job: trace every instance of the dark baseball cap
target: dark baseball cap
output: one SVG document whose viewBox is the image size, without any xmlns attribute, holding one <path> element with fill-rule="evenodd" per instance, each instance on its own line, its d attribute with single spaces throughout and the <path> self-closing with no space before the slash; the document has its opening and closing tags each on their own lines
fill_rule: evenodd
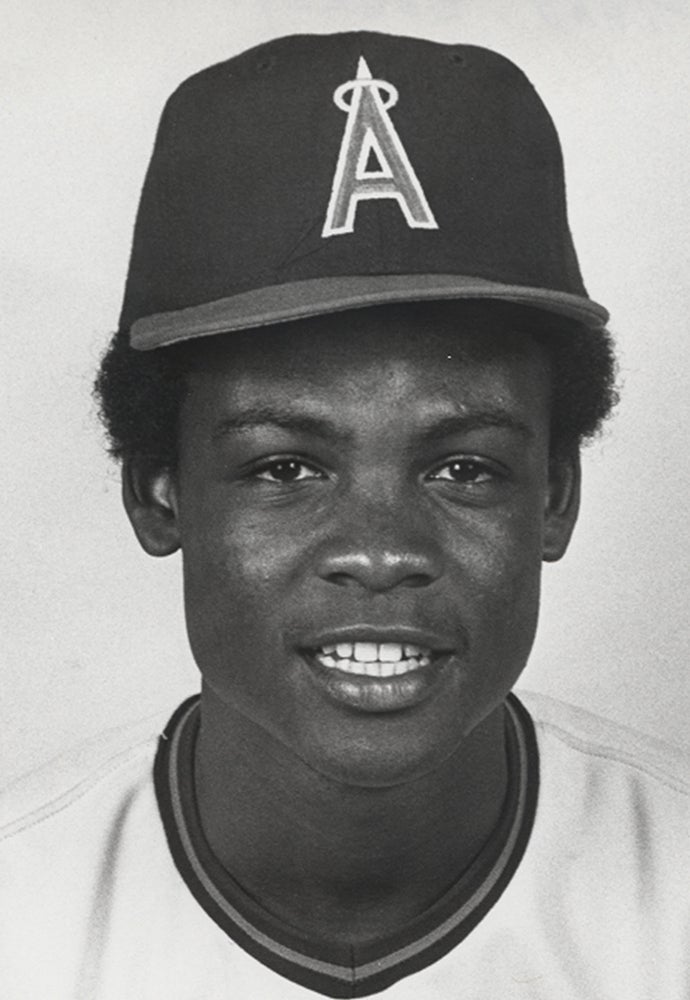
<svg viewBox="0 0 690 1000">
<path fill-rule="evenodd" d="M 476 298 L 507 301 L 537 307 L 599 328 L 607 322 L 608 311 L 587 297 L 567 222 L 562 155 L 550 115 L 524 74 L 506 58 L 484 48 L 360 31 L 330 35 L 298 35 L 270 41 L 192 76 L 171 96 L 163 112 L 138 211 L 120 326 L 137 349 L 150 349 L 197 337 L 383 303 Z"/>
</svg>

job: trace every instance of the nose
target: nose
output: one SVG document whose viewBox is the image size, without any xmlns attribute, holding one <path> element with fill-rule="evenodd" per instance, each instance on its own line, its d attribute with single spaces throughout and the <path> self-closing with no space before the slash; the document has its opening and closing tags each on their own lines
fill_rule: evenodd
<svg viewBox="0 0 690 1000">
<path fill-rule="evenodd" d="M 426 523 L 409 509 L 393 508 L 383 502 L 377 505 L 367 504 L 346 526 L 341 523 L 336 531 L 322 546 L 317 558 L 317 573 L 325 582 L 341 586 L 357 587 L 373 592 L 385 592 L 398 587 L 417 588 L 429 586 L 443 574 L 443 553 L 441 545 L 435 536 L 433 523 L 427 516 Z"/>
</svg>

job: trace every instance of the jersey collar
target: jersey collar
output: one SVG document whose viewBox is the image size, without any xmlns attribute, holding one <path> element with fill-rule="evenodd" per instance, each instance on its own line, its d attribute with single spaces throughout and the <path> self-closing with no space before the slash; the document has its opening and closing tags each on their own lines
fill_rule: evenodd
<svg viewBox="0 0 690 1000">
<path fill-rule="evenodd" d="M 508 791 L 500 820 L 479 854 L 451 889 L 430 908 L 403 928 L 363 945 L 352 946 L 309 940 L 269 913 L 221 866 L 205 840 L 197 808 L 194 784 L 194 750 L 199 727 L 199 697 L 185 701 L 173 715 L 159 743 L 154 772 L 159 809 L 174 862 L 191 893 L 213 921 L 239 946 L 272 970 L 290 980 L 328 997 L 363 997 L 381 991 L 397 981 L 432 964 L 459 944 L 486 915 L 511 881 L 526 847 L 535 815 L 538 789 L 538 752 L 532 720 L 521 702 L 511 693 L 505 703 Z"/>
</svg>

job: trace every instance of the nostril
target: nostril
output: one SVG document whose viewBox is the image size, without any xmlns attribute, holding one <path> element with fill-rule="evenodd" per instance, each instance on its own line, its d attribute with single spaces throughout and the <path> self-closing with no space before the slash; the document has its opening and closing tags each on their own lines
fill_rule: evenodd
<svg viewBox="0 0 690 1000">
<path fill-rule="evenodd" d="M 359 587 L 375 592 L 386 591 L 399 586 L 409 588 L 420 588 L 428 586 L 435 580 L 435 574 L 415 571 L 405 564 L 377 563 L 372 562 L 367 565 L 359 564 L 350 567 L 337 569 L 331 568 L 319 574 L 326 582 L 342 587 Z"/>
<path fill-rule="evenodd" d="M 326 575 L 327 581 L 338 586 L 356 585 L 357 581 L 354 576 L 345 572 L 333 572 Z"/>
<path fill-rule="evenodd" d="M 383 592 L 396 587 L 417 588 L 429 586 L 443 573 L 443 559 L 441 550 L 427 539 L 419 540 L 408 546 L 384 544 L 382 540 L 368 544 L 353 544 L 344 539 L 330 541 L 316 556 L 316 572 L 325 581 L 341 587 L 354 586 L 374 592 Z"/>
<path fill-rule="evenodd" d="M 417 588 L 427 586 L 433 582 L 433 577 L 428 574 L 419 573 L 417 574 L 411 574 L 406 576 L 400 581 L 400 585 L 412 588 Z"/>
</svg>

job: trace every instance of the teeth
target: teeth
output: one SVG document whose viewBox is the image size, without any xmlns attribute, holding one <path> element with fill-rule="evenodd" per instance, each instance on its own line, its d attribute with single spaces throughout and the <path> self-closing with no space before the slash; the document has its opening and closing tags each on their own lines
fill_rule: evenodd
<svg viewBox="0 0 690 1000">
<path fill-rule="evenodd" d="M 354 645 L 354 659 L 363 663 L 373 663 L 378 660 L 378 647 L 376 643 L 370 642 L 356 642 Z"/>
<path fill-rule="evenodd" d="M 362 676 L 381 677 L 397 676 L 428 665 L 431 661 L 431 651 L 413 644 L 362 642 L 329 644 L 316 651 L 316 656 L 321 665 Z"/>
<path fill-rule="evenodd" d="M 404 649 L 404 653 L 406 658 L 415 657 L 421 657 L 423 654 L 423 650 L 419 647 L 415 645 L 405 644 Z"/>
<path fill-rule="evenodd" d="M 387 663 L 393 663 L 399 661 L 403 658 L 403 653 L 402 648 L 399 644 L 391 643 L 381 643 L 378 648 L 378 657 L 380 661 Z"/>
</svg>

